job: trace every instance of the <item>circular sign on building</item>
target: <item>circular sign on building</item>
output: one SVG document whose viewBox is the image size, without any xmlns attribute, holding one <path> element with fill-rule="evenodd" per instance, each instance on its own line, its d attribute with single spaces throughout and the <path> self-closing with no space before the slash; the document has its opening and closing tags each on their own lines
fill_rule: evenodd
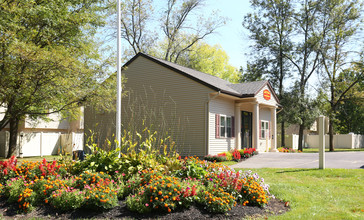
<svg viewBox="0 0 364 220">
<path fill-rule="evenodd" d="M 263 95 L 264 99 L 269 100 L 271 99 L 271 95 L 270 91 L 266 89 L 266 90 L 263 91 Z"/>
</svg>

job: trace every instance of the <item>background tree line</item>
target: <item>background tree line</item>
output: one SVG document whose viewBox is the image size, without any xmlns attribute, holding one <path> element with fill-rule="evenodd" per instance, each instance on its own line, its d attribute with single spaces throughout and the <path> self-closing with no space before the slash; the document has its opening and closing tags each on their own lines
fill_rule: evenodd
<svg viewBox="0 0 364 220">
<path fill-rule="evenodd" d="M 276 90 L 284 108 L 280 116 L 282 144 L 284 147 L 284 130 L 286 122 L 299 124 L 299 151 L 303 146 L 303 131 L 311 126 L 317 115 L 323 114 L 329 117 L 330 151 L 333 151 L 333 133 L 338 132 L 352 132 L 363 134 L 363 82 L 363 56 L 364 50 L 362 16 L 363 2 L 358 0 L 250 0 L 254 11 L 244 17 L 243 26 L 250 31 L 250 39 L 254 40 L 252 58 L 248 64 L 246 70 L 243 74 L 243 80 L 253 80 L 261 78 L 269 79 Z M 310 84 L 312 77 L 317 81 L 314 85 Z M 293 86 L 289 87 L 285 86 L 289 80 Z M 360 120 L 353 122 L 354 118 Z"/>
<path fill-rule="evenodd" d="M 318 114 L 322 113 L 330 117 L 330 140 L 334 131 L 363 133 L 363 60 L 362 21 L 361 15 L 363 2 L 358 0 L 250 0 L 253 12 L 241 17 L 244 27 L 249 30 L 253 41 L 251 59 L 245 68 L 238 70 L 229 64 L 229 59 L 225 51 L 218 45 L 208 45 L 205 40 L 227 22 L 226 18 L 219 16 L 217 12 L 212 12 L 208 17 L 202 10 L 206 0 L 168 0 L 163 3 L 161 13 L 155 13 L 153 0 L 122 0 L 122 37 L 125 43 L 124 61 L 137 53 L 142 52 L 223 78 L 233 83 L 263 79 L 270 79 L 277 93 L 285 110 L 279 116 L 283 136 L 286 123 L 298 123 L 300 127 L 300 149 L 302 149 L 302 131 L 309 126 Z M 72 113 L 76 106 L 90 104 L 101 109 L 111 109 L 115 100 L 115 87 L 114 72 L 111 67 L 114 63 L 113 53 L 104 51 L 103 40 L 98 38 L 97 30 L 107 30 L 114 37 L 116 9 L 115 1 L 106 1 L 94 0 L 88 1 L 76 0 L 38 1 L 0 0 L 0 106 L 5 108 L 4 116 L 0 121 L 0 130 L 10 126 L 10 142 L 9 157 L 15 153 L 17 142 L 16 136 L 19 123 L 27 117 L 35 119 L 44 117 L 53 112 L 61 112 Z M 314 86 L 319 90 L 313 92 L 309 80 L 315 75 L 320 83 Z M 295 85 L 288 88 L 286 83 Z M 333 150 L 331 140 L 329 150 Z"/>
</svg>

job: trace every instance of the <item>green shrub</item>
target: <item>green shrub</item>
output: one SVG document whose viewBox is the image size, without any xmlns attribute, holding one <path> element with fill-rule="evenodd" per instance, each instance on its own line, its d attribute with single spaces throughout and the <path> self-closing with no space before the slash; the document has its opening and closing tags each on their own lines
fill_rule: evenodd
<svg viewBox="0 0 364 220">
<path fill-rule="evenodd" d="M 49 198 L 49 203 L 54 206 L 54 207 L 63 211 L 67 211 L 74 210 L 79 208 L 83 205 L 85 192 L 80 191 L 79 189 L 67 188 L 64 188 L 53 191 L 52 195 Z"/>
<path fill-rule="evenodd" d="M 33 189 L 29 188 L 27 184 L 26 184 L 23 178 L 18 178 L 20 179 L 14 179 L 8 180 L 7 185 L 5 188 L 5 191 L 8 198 L 8 202 L 11 203 L 15 203 L 18 205 L 19 209 L 25 212 L 27 212 L 33 209 L 33 205 L 35 204 L 37 195 L 34 193 Z"/>
<path fill-rule="evenodd" d="M 202 205 L 207 210 L 212 213 L 225 213 L 231 210 L 236 204 L 236 198 L 229 193 L 224 191 L 222 188 L 216 187 L 216 185 L 212 183 L 209 183 L 205 191 L 200 191 L 198 195 L 198 203 Z"/>
<path fill-rule="evenodd" d="M 153 172 L 149 181 L 145 181 L 139 189 L 137 193 L 129 195 L 127 199 L 127 207 L 131 210 L 141 212 L 147 212 L 153 209 L 158 210 L 165 212 L 170 212 L 180 207 L 188 207 L 193 201 L 192 197 L 196 195 L 196 186 L 189 187 L 185 187 L 181 181 L 180 178 L 167 176 L 158 175 Z M 136 204 L 132 204 L 132 202 L 136 202 Z"/>
<path fill-rule="evenodd" d="M 85 192 L 86 203 L 86 207 L 94 209 L 109 209 L 118 206 L 118 195 L 117 191 L 110 187 L 106 185 L 102 187 L 98 187 L 94 185 L 91 185 Z"/>
<path fill-rule="evenodd" d="M 205 174 L 207 174 L 207 172 L 204 168 L 197 164 L 192 160 L 186 159 L 183 164 L 182 168 L 181 169 L 176 171 L 175 174 L 175 176 L 182 178 L 188 178 L 188 177 L 192 178 L 196 178 L 200 179 L 204 178 Z"/>
<path fill-rule="evenodd" d="M 231 152 L 224 152 L 226 154 L 226 158 L 229 162 L 230 161 L 233 159 L 233 156 Z"/>
<path fill-rule="evenodd" d="M 142 192 L 138 192 L 138 194 L 134 195 L 136 194 L 129 195 L 126 199 L 126 205 L 128 209 L 134 212 L 143 213 L 147 213 L 151 211 L 151 206 L 148 200 L 149 199 L 144 196 L 137 195 Z"/>
<path fill-rule="evenodd" d="M 205 160 L 212 162 L 217 161 L 215 162 L 220 162 L 227 161 L 226 156 L 210 155 L 208 155 L 204 157 L 204 161 Z"/>
<path fill-rule="evenodd" d="M 73 166 L 73 170 L 72 168 L 74 174 L 80 174 L 82 171 L 87 170 L 93 172 L 102 172 L 115 173 L 115 171 L 117 171 L 121 169 L 121 161 L 119 157 L 120 149 L 121 148 L 117 148 L 108 152 L 100 148 L 93 145 L 91 145 L 87 146 L 91 149 L 91 154 L 86 155 L 86 156 L 85 160 L 76 162 Z"/>
</svg>

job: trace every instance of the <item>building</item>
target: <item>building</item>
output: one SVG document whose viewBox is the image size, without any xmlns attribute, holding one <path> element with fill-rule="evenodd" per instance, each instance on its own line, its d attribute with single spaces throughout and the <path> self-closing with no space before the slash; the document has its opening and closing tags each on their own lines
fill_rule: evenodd
<svg viewBox="0 0 364 220">
<path fill-rule="evenodd" d="M 269 82 L 263 81 L 236 84 L 232 84 L 220 78 L 153 57 L 143 53 L 139 53 L 124 65 L 122 73 L 127 79 L 124 90 L 127 91 L 127 97 L 122 99 L 122 129 L 142 129 L 142 124 L 154 127 L 157 132 L 170 134 L 177 144 L 179 152 L 183 155 L 194 155 L 203 156 L 209 154 L 215 154 L 233 149 L 249 148 L 253 147 L 262 152 L 276 150 L 276 111 L 279 106 L 279 101 Z M 96 113 L 92 108 L 85 108 L 85 131 L 92 130 L 99 135 L 98 139 L 100 144 L 107 138 L 112 138 L 112 134 L 115 133 L 115 113 Z"/>
<path fill-rule="evenodd" d="M 69 118 L 65 118 L 59 113 L 55 113 L 48 115 L 46 120 L 39 119 L 33 120 L 27 117 L 19 124 L 18 132 L 17 151 L 16 155 L 25 157 L 38 156 L 55 155 L 61 153 L 67 153 L 71 154 L 73 150 L 78 150 L 83 149 L 83 107 L 80 108 L 81 114 L 80 119 L 74 120 L 70 120 Z M 9 124 L 4 129 L 0 131 L 0 157 L 6 157 L 8 152 L 9 136 Z M 2 113 L 6 110 L 3 106 L 0 110 L 0 120 L 4 117 Z"/>
</svg>

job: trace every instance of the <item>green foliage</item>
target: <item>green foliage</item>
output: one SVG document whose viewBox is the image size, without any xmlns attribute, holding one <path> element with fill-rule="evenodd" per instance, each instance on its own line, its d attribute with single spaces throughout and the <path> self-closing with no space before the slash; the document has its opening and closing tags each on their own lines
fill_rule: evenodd
<svg viewBox="0 0 364 220">
<path fill-rule="evenodd" d="M 235 67 L 229 65 L 229 58 L 225 51 L 224 51 L 220 45 L 211 46 L 204 42 L 200 42 L 193 45 L 190 50 L 186 55 L 179 58 L 178 63 L 182 65 L 208 74 L 213 75 L 228 81 L 232 83 L 238 83 L 240 78 L 239 73 Z"/>
<path fill-rule="evenodd" d="M 127 201 L 127 206 L 130 210 L 135 211 L 142 213 L 149 212 L 154 209 L 159 211 L 166 212 L 170 212 L 180 207 L 188 207 L 194 199 L 189 199 L 195 195 L 196 195 L 196 186 L 192 186 L 192 190 L 184 185 L 179 178 L 167 176 L 163 176 L 152 172 L 148 179 L 143 179 L 142 182 L 141 187 L 139 187 L 137 192 L 128 196 Z M 146 173 L 148 176 L 148 171 L 143 171 L 143 177 Z"/>
<path fill-rule="evenodd" d="M 118 206 L 119 199 L 126 197 L 126 205 L 130 210 L 142 213 L 153 211 L 170 212 L 188 207 L 194 204 L 199 204 L 212 213 L 225 213 L 235 206 L 238 199 L 243 198 L 255 205 L 261 206 L 267 199 L 268 187 L 253 174 L 249 173 L 244 175 L 220 164 L 202 161 L 195 157 L 190 157 L 180 161 L 184 168 L 181 173 L 173 172 L 169 168 L 161 169 L 150 168 L 138 171 L 129 178 L 123 173 L 116 171 L 112 175 L 102 172 L 92 172 L 85 170 L 79 175 L 72 175 L 71 173 L 61 176 L 58 172 L 66 169 L 66 165 L 55 162 L 51 163 L 46 161 L 30 162 L 23 162 L 20 167 L 14 164 L 16 178 L 4 178 L 0 187 L 1 196 L 5 196 L 10 204 L 15 204 L 21 210 L 26 212 L 31 210 L 36 205 L 50 205 L 62 211 L 70 211 L 81 208 L 104 210 Z M 29 175 L 38 169 L 42 171 L 35 175 Z M 4 171 L 7 167 L 0 167 L 0 173 Z M 241 192 L 243 186 L 249 193 Z M 147 140 L 142 148 L 147 149 Z M 5 175 L 12 175 L 8 171 Z M 247 180 L 248 176 L 252 179 Z"/>
<path fill-rule="evenodd" d="M 195 44 L 209 35 L 214 33 L 218 28 L 225 24 L 226 18 L 219 16 L 217 12 L 212 12 L 208 17 L 204 15 L 198 15 L 199 22 L 190 22 L 191 15 L 197 12 L 197 9 L 203 5 L 203 0 L 189 0 L 177 1 L 169 0 L 165 8 L 165 10 L 162 16 L 162 27 L 165 39 L 161 46 L 162 54 L 160 57 L 171 62 L 177 63 L 180 57 L 186 52 Z"/>
<path fill-rule="evenodd" d="M 236 204 L 236 198 L 234 197 L 229 193 L 224 191 L 223 189 L 219 188 L 216 189 L 216 186 L 211 183 L 207 186 L 205 191 L 200 191 L 198 195 L 199 198 L 198 203 L 204 206 L 206 210 L 207 210 L 212 213 L 225 213 L 231 210 Z"/>
<path fill-rule="evenodd" d="M 250 2 L 254 11 L 247 14 L 244 18 L 243 26 L 251 32 L 249 38 L 253 40 L 254 44 L 252 46 L 253 52 L 250 54 L 253 59 L 252 61 L 248 62 L 245 74 L 243 74 L 242 81 L 256 81 L 264 78 L 268 78 L 273 86 L 276 90 L 279 96 L 281 96 L 283 89 L 283 84 L 291 74 L 291 70 L 289 72 L 290 62 L 285 55 L 292 51 L 292 41 L 290 37 L 294 33 L 293 20 L 292 18 L 294 13 L 293 6 L 293 1 L 289 0 L 251 0 Z"/>
<path fill-rule="evenodd" d="M 204 161 L 205 160 L 212 162 L 217 161 L 215 162 L 220 162 L 227 161 L 227 160 L 226 156 L 211 155 L 207 155 L 204 157 Z"/>
<path fill-rule="evenodd" d="M 75 170 L 88 170 L 94 172 L 104 172 L 115 173 L 115 171 L 120 170 L 120 159 L 119 157 L 120 149 L 118 148 L 108 151 L 103 150 L 97 147 L 89 146 L 91 149 L 92 154 L 86 155 L 86 160 L 76 163 L 75 167 L 80 166 L 80 169 L 75 168 L 77 169 Z"/>
<path fill-rule="evenodd" d="M 152 168 L 159 171 L 172 171 L 180 167 L 179 161 L 176 159 L 179 155 L 175 152 L 174 147 L 174 142 L 168 137 L 157 139 L 158 133 L 155 131 L 153 132 L 146 127 L 141 133 L 137 132 L 133 133 L 124 131 L 122 138 L 120 143 L 122 147 L 127 152 L 121 154 L 121 165 L 120 172 L 126 174 L 126 178 L 128 178 L 132 175 L 143 170 L 147 169 Z M 173 165 L 172 167 L 168 167 L 167 165 Z"/>
<path fill-rule="evenodd" d="M 110 149 L 112 150 L 107 151 L 97 146 L 94 140 L 96 135 L 93 133 L 89 136 L 86 147 L 92 152 L 85 155 L 85 159 L 82 161 L 78 161 L 69 167 L 70 172 L 75 174 L 79 174 L 85 170 L 93 172 L 107 172 L 113 174 L 121 169 L 119 154 L 120 156 L 120 148 Z M 111 142 L 109 140 L 107 145 L 111 146 Z"/>
<path fill-rule="evenodd" d="M 23 191 L 25 187 L 24 186 L 24 180 L 22 179 L 12 179 L 4 188 L 5 196 L 8 197 L 8 202 L 13 203 L 11 202 L 16 202 L 19 198 L 19 196 Z"/>
<path fill-rule="evenodd" d="M 182 178 L 195 178 L 202 179 L 207 173 L 207 171 L 201 166 L 195 163 L 194 161 L 190 160 L 185 160 L 181 169 L 180 169 L 175 172 L 175 176 Z"/>
<path fill-rule="evenodd" d="M 149 199 L 144 196 L 140 196 L 141 193 L 142 195 L 142 192 L 138 192 L 137 194 L 133 194 L 127 197 L 126 200 L 126 205 L 128 209 L 134 212 L 141 213 L 146 213 L 151 212 L 152 209 L 151 208 L 148 202 L 150 202 L 147 200 Z"/>
<path fill-rule="evenodd" d="M 353 64 L 350 68 L 342 70 L 335 80 L 335 88 L 334 93 L 337 98 L 332 102 L 328 96 L 329 95 L 323 94 L 322 97 L 323 101 L 322 110 L 326 115 L 330 115 L 333 123 L 334 131 L 339 133 L 346 134 L 350 132 L 357 134 L 363 134 L 364 132 L 363 128 L 364 108 L 363 102 L 364 96 L 362 91 L 364 90 L 364 75 L 361 68 L 359 64 Z"/>
<path fill-rule="evenodd" d="M 328 103 L 330 104 L 330 108 L 326 115 L 329 117 L 329 145 L 330 151 L 334 151 L 333 141 L 334 125 L 337 123 L 336 118 L 338 108 L 344 97 L 358 82 L 362 82 L 364 77 L 363 70 L 363 48 L 359 50 L 353 51 L 347 47 L 347 44 L 356 40 L 356 35 L 360 38 L 362 34 L 360 30 L 363 26 L 363 22 L 361 13 L 363 9 L 363 2 L 356 0 L 339 0 L 331 1 L 327 0 L 323 1 L 324 7 L 321 8 L 322 17 L 321 21 L 325 29 L 325 33 L 322 38 L 323 49 L 320 50 L 323 66 L 323 72 L 328 83 L 329 95 Z M 347 62 L 351 62 L 352 66 L 348 67 Z M 361 53 L 361 57 L 357 55 Z"/>
<path fill-rule="evenodd" d="M 225 152 L 222 153 L 225 153 L 226 158 L 229 162 L 230 161 L 233 159 L 233 156 L 231 152 L 229 151 Z"/>
<path fill-rule="evenodd" d="M 79 208 L 83 205 L 84 201 L 84 192 L 81 191 L 77 189 L 71 189 L 73 190 L 63 188 L 55 191 L 51 194 L 53 195 L 49 197 L 49 203 L 53 205 L 54 207 L 63 211 L 67 211 L 74 210 Z"/>
<path fill-rule="evenodd" d="M 16 1 L 0 1 L 0 58 L 1 62 L 0 67 L 0 106 L 6 106 L 5 116 L 0 121 L 0 130 L 10 123 L 10 155 L 14 154 L 16 145 L 16 138 L 11 138 L 16 135 L 19 122 L 27 115 L 33 119 L 43 117 L 52 112 L 71 110 L 94 94 L 100 82 L 107 74 L 107 66 L 99 56 L 98 46 L 94 41 L 94 35 L 97 27 L 103 25 L 103 20 L 100 13 L 102 1 L 96 0 L 89 1 L 73 0 L 26 1 L 14 0 Z"/>
<path fill-rule="evenodd" d="M 285 105 L 286 107 L 284 118 L 286 120 L 290 123 L 295 124 L 301 125 L 305 128 L 309 128 L 320 114 L 321 113 L 319 107 L 321 103 L 319 99 L 315 99 L 308 97 L 303 97 L 300 93 L 298 84 L 295 89 L 290 92 L 285 93 L 285 97 L 284 103 L 295 103 L 295 105 Z"/>
</svg>

